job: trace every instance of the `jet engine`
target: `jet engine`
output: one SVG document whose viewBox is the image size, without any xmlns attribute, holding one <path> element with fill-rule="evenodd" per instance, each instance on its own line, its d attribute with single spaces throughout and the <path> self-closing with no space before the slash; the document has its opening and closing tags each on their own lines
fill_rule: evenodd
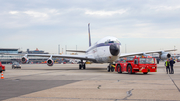
<svg viewBox="0 0 180 101">
<path fill-rule="evenodd" d="M 54 61 L 52 59 L 48 59 L 47 62 L 48 67 L 49 66 L 53 66 Z"/>
<path fill-rule="evenodd" d="M 166 59 L 171 57 L 171 55 L 167 52 L 162 52 L 162 54 L 160 56 L 161 59 L 166 60 Z"/>
<path fill-rule="evenodd" d="M 24 56 L 24 58 L 23 56 L 21 60 L 23 64 L 28 63 L 29 59 L 28 58 Z"/>
</svg>

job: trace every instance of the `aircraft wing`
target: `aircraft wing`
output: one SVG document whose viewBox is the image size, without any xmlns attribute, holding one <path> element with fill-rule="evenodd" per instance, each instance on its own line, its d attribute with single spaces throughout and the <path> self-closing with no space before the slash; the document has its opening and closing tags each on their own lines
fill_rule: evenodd
<svg viewBox="0 0 180 101">
<path fill-rule="evenodd" d="M 121 54 L 120 57 L 126 57 L 139 55 L 143 55 L 147 54 L 156 53 L 162 54 L 163 52 L 176 51 L 178 49 L 173 49 L 169 50 L 164 50 L 150 51 L 143 52 L 131 53 L 126 53 L 128 54 L 124 53 L 126 54 Z"/>
<path fill-rule="evenodd" d="M 66 58 L 79 59 L 85 60 L 96 61 L 95 58 L 91 57 L 87 55 L 60 55 L 56 54 L 58 55 L 52 54 L 25 54 L 25 56 L 29 57 L 27 56 L 41 57 L 46 57 L 59 58 Z"/>
<path fill-rule="evenodd" d="M 86 53 L 86 51 L 78 50 L 65 50 L 68 52 L 77 52 L 82 53 Z"/>
<path fill-rule="evenodd" d="M 0 55 L 19 55 L 29 57 L 27 56 L 40 57 L 46 57 L 59 58 L 68 58 L 77 59 L 88 60 L 96 62 L 94 61 L 96 61 L 94 57 L 87 55 L 65 55 L 51 54 L 16 54 L 4 53 L 0 53 Z"/>
</svg>

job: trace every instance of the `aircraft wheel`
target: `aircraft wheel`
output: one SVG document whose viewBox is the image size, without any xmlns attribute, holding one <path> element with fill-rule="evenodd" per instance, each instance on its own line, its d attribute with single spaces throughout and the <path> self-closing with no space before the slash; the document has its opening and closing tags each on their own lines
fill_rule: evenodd
<svg viewBox="0 0 180 101">
<path fill-rule="evenodd" d="M 107 69 L 108 72 L 110 72 L 110 66 L 108 66 Z"/>
<path fill-rule="evenodd" d="M 119 64 L 117 67 L 117 71 L 118 73 L 122 73 L 121 66 Z"/>
<path fill-rule="evenodd" d="M 130 65 L 128 65 L 128 73 L 131 74 L 132 74 L 132 66 Z"/>
<path fill-rule="evenodd" d="M 111 66 L 111 72 L 114 72 L 114 67 Z"/>
</svg>

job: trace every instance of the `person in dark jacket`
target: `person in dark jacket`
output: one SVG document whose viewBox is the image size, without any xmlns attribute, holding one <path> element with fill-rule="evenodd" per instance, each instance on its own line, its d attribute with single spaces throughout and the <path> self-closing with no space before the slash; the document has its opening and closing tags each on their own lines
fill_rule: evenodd
<svg viewBox="0 0 180 101">
<path fill-rule="evenodd" d="M 168 70 L 170 75 L 170 66 L 169 68 L 170 64 L 169 60 L 168 58 L 166 62 L 165 60 L 166 71 L 168 75 Z"/>
<path fill-rule="evenodd" d="M 171 70 L 170 74 L 174 74 L 173 64 L 175 63 L 175 60 L 172 59 L 172 56 L 170 59 L 170 72 Z"/>
</svg>

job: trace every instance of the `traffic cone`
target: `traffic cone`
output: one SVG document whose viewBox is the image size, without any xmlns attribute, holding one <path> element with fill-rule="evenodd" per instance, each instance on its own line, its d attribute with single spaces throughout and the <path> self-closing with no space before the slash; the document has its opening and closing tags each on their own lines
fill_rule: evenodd
<svg viewBox="0 0 180 101">
<path fill-rule="evenodd" d="M 3 70 L 1 74 L 1 79 L 4 79 L 3 72 Z"/>
</svg>

